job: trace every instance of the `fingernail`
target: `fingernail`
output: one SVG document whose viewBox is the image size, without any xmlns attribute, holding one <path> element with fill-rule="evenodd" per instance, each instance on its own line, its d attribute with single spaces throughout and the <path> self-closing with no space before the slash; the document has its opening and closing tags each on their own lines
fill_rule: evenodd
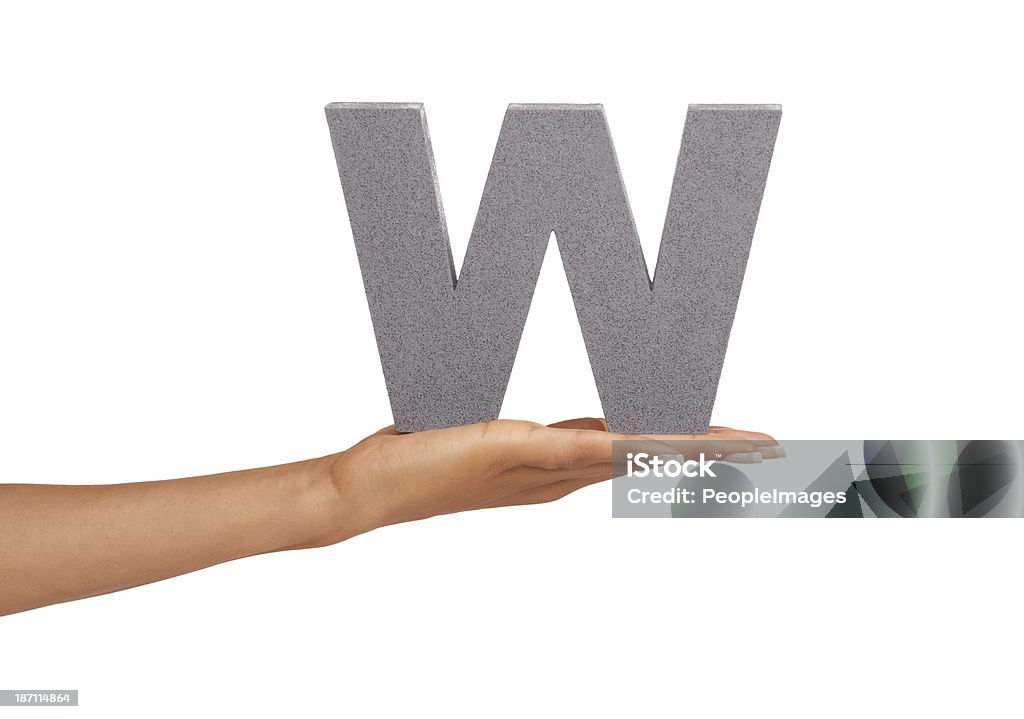
<svg viewBox="0 0 1024 719">
<path fill-rule="evenodd" d="M 772 459 L 785 457 L 787 452 L 780 446 L 777 445 L 772 447 L 766 447 L 759 450 L 764 459 Z"/>
</svg>

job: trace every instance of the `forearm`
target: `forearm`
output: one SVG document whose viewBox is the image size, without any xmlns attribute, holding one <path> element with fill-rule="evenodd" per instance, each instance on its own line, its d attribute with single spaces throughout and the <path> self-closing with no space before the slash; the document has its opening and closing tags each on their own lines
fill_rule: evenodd
<svg viewBox="0 0 1024 719">
<path fill-rule="evenodd" d="M 678 450 L 652 437 L 607 434 L 602 420 L 580 418 L 548 427 L 528 422 L 506 420 L 405 434 L 387 427 L 337 455 L 275 467 L 176 480 L 101 486 L 0 485 L 0 615 L 133 587 L 254 554 L 330 544 L 382 526 L 467 510 L 549 502 L 612 476 L 612 443 L 615 439 L 646 443 L 654 453 Z M 675 439 L 708 441 L 724 454 L 762 458 L 756 448 L 778 445 L 770 436 L 714 427 L 708 436 L 681 436 Z"/>
<path fill-rule="evenodd" d="M 317 545 L 345 538 L 346 530 L 329 511 L 334 499 L 329 473 L 332 457 L 273 467 L 193 478 L 126 484 L 86 486 L 52 485 L 0 485 L 0 615 L 105 593 L 167 578 L 238 558 L 285 549 Z"/>
</svg>

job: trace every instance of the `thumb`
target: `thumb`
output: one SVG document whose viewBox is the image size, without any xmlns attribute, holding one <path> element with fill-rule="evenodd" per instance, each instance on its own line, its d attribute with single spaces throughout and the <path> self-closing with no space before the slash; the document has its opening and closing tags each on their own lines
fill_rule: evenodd
<svg viewBox="0 0 1024 719">
<path fill-rule="evenodd" d="M 578 418 L 556 422 L 547 426 L 555 429 L 580 429 L 606 432 L 608 430 L 606 421 L 602 418 Z"/>
</svg>

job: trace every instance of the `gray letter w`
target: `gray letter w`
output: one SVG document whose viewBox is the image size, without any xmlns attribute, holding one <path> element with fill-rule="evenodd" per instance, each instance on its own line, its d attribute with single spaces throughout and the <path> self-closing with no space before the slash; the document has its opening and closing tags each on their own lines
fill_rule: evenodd
<svg viewBox="0 0 1024 719">
<path fill-rule="evenodd" d="M 703 433 L 707 430 L 780 119 L 779 105 L 691 105 L 687 116 L 654 278 L 650 280 L 601 105 L 510 105 L 506 113 L 460 275 L 454 267 L 423 107 L 419 104 L 334 103 L 327 106 L 326 113 L 396 425 L 400 431 L 415 431 L 495 419 L 499 412 L 550 235 L 555 233 L 609 429 L 635 433 Z"/>
</svg>

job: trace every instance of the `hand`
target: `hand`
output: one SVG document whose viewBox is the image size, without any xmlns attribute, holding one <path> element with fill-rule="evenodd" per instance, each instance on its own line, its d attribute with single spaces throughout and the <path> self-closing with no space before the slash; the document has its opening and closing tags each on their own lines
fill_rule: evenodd
<svg viewBox="0 0 1024 719">
<path fill-rule="evenodd" d="M 726 461 L 755 461 L 780 454 L 773 439 L 761 434 L 715 427 L 705 436 L 643 437 L 608 433 L 602 420 L 582 418 L 547 427 L 529 422 L 501 421 L 402 435 L 388 427 L 342 453 L 284 465 L 199 477 L 137 483 L 85 485 L 0 484 L 0 615 L 132 587 L 255 554 L 331 544 L 381 526 L 470 509 L 547 502 L 612 476 L 612 439 L 625 439 L 649 443 L 651 454 L 678 454 L 660 440 L 688 440 L 708 443 L 708 451 L 726 454 Z"/>
<path fill-rule="evenodd" d="M 603 420 L 590 418 L 565 421 L 549 426 L 522 421 L 505 420 L 401 435 L 391 426 L 375 433 L 334 458 L 329 467 L 330 480 L 336 492 L 330 532 L 315 544 L 330 544 L 377 527 L 467 510 L 555 501 L 583 487 L 612 478 L 612 439 L 650 442 L 652 454 L 678 453 L 658 440 L 708 441 L 714 451 L 727 453 L 727 461 L 756 461 L 777 455 L 777 442 L 768 435 L 714 426 L 708 434 L 653 437 L 609 433 Z"/>
</svg>

